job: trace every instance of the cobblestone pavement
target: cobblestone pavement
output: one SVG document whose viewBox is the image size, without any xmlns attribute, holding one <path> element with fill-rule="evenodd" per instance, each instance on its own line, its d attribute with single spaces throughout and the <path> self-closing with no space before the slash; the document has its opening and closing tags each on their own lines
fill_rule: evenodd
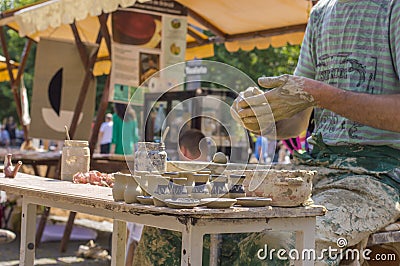
<svg viewBox="0 0 400 266">
<path fill-rule="evenodd" d="M 59 252 L 60 245 L 60 241 L 55 242 L 49 242 L 41 243 L 36 250 L 36 254 L 35 265 L 70 265 L 75 266 L 92 265 L 101 266 L 110 265 L 110 261 L 105 261 L 90 259 L 84 259 L 76 256 L 79 246 L 87 243 L 87 241 L 70 241 L 68 244 L 67 251 L 63 253 Z M 8 266 L 19 265 L 20 235 L 17 235 L 17 238 L 11 243 L 0 245 L 0 266 Z M 95 243 L 99 245 L 110 252 L 111 248 L 111 234 L 108 232 L 99 232 Z"/>
</svg>

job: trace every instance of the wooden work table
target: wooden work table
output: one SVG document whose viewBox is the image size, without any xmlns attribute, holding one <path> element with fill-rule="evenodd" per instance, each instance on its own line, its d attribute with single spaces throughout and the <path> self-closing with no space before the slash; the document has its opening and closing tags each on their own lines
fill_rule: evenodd
<svg viewBox="0 0 400 266">
<path fill-rule="evenodd" d="M 54 176 L 55 169 L 53 169 L 53 174 L 50 174 L 51 168 L 55 168 L 58 166 L 61 155 L 60 151 L 47 152 L 29 151 L 13 151 L 12 154 L 12 160 L 14 164 L 18 161 L 22 161 L 23 165 L 28 165 L 32 167 L 34 171 L 35 175 L 40 176 L 39 166 L 47 166 L 45 177 L 52 177 L 58 179 L 58 176 Z M 126 161 L 133 160 L 133 156 L 127 157 L 123 155 L 111 154 L 102 154 L 94 153 L 91 159 L 90 169 L 95 170 L 106 173 L 123 172 L 129 173 L 129 169 L 127 165 Z M 4 157 L 5 153 L 1 154 L 0 155 Z"/>
<path fill-rule="evenodd" d="M 193 209 L 175 209 L 137 204 L 127 204 L 123 202 L 115 202 L 112 197 L 112 188 L 84 184 L 80 184 L 35 176 L 19 173 L 15 179 L 4 178 L 4 174 L 0 174 L 0 190 L 21 195 L 23 199 L 22 210 L 20 265 L 34 265 L 35 249 L 36 209 L 37 205 L 53 207 L 115 219 L 112 244 L 112 265 L 124 265 L 126 232 L 126 222 L 135 222 L 150 226 L 182 232 L 182 265 L 202 265 L 202 247 L 204 234 L 255 232 L 267 229 L 275 230 L 296 231 L 296 249 L 301 250 L 314 248 L 315 236 L 315 226 L 316 216 L 324 215 L 326 209 L 321 206 L 315 206 L 288 208 L 272 207 L 251 208 L 237 207 L 226 209 L 212 209 L 197 207 Z M 297 261 L 295 265 L 314 265 L 314 261 Z"/>
</svg>

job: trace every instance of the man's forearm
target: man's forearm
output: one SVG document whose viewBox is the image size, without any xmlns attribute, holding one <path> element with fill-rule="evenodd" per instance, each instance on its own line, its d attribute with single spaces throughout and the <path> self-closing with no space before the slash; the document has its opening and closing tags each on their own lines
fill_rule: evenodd
<svg viewBox="0 0 400 266">
<path fill-rule="evenodd" d="M 378 95 L 353 92 L 340 89 L 327 84 L 308 79 L 303 89 L 313 96 L 319 107 L 327 109 L 351 120 L 358 122 L 362 124 L 381 129 L 400 132 L 400 117 L 398 113 L 400 109 L 400 94 L 392 94 Z"/>
</svg>

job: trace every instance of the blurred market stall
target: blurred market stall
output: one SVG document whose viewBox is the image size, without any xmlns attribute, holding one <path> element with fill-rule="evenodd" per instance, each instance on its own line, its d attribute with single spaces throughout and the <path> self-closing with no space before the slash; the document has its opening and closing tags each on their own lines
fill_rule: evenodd
<svg viewBox="0 0 400 266">
<path fill-rule="evenodd" d="M 116 83 L 112 78 L 111 66 L 114 72 L 119 65 L 115 65 L 116 47 L 127 48 L 123 45 L 132 43 L 130 39 L 119 38 L 116 34 L 115 21 L 117 12 L 133 11 L 152 15 L 153 19 L 146 23 L 147 16 L 133 22 L 138 23 L 142 22 L 145 27 L 152 25 L 153 35 L 138 44 L 138 56 L 134 55 L 132 59 L 147 59 L 146 67 L 155 53 L 160 69 L 179 61 L 208 57 L 214 54 L 213 43 L 224 43 L 229 51 L 260 49 L 267 48 L 271 45 L 278 46 L 301 43 L 311 7 L 315 1 L 307 0 L 259 0 L 237 1 L 211 0 L 185 0 L 167 1 L 127 0 L 48 0 L 17 9 L 0 12 L 0 38 L 4 55 L 8 58 L 8 52 L 4 28 L 8 27 L 18 32 L 20 36 L 26 38 L 26 44 L 21 56 L 21 61 L 17 77 L 11 79 L 12 88 L 16 92 L 32 43 L 38 43 L 37 55 L 54 56 L 49 61 L 43 57 L 35 62 L 34 95 L 37 86 L 48 89 L 48 105 L 40 109 L 42 116 L 55 123 L 55 118 L 64 117 L 68 122 L 57 121 L 68 125 L 71 139 L 91 131 L 83 128 L 91 123 L 83 123 L 94 113 L 94 100 L 93 93 L 95 76 L 108 75 L 94 125 L 89 136 L 90 149 L 92 153 L 97 142 L 98 132 L 104 117 L 109 100 Z M 175 36 L 170 35 L 168 39 L 164 39 L 167 34 L 159 34 L 158 27 L 166 28 L 165 21 L 173 28 L 183 30 L 183 46 L 181 36 L 174 42 Z M 76 87 L 77 91 L 65 90 L 63 94 L 60 86 Z M 138 87 L 141 81 L 141 77 L 133 81 Z M 68 106 L 69 110 L 64 109 L 66 100 L 70 101 Z M 178 21 L 174 20 L 174 16 L 185 18 Z M 44 98 L 33 95 L 34 99 L 44 100 Z M 39 126 L 46 134 L 51 131 Z M 30 137 L 25 126 L 25 138 Z M 17 109 L 21 121 L 21 107 Z M 69 82 L 75 79 L 77 83 L 73 85 Z M 73 68 L 77 61 L 80 68 Z M 155 37 L 160 37 L 162 41 L 155 41 Z M 43 61 L 52 65 L 43 66 Z M 135 40 L 143 38 L 136 35 Z M 60 49 L 55 48 L 58 41 Z M 127 84 L 119 83 L 121 88 Z M 56 131 L 63 128 L 57 126 Z M 78 74 L 72 74 L 73 69 Z"/>
<path fill-rule="evenodd" d="M 115 11 L 131 7 L 147 11 L 149 6 L 156 6 L 162 12 L 166 9 L 174 10 L 183 9 L 180 14 L 187 14 L 187 26 L 186 47 L 181 47 L 185 52 L 184 59 L 202 58 L 212 56 L 214 52 L 213 43 L 225 43 L 226 48 L 230 51 L 235 51 L 239 49 L 250 50 L 255 48 L 262 49 L 271 46 L 281 46 L 288 43 L 297 44 L 301 42 L 306 25 L 310 9 L 315 1 L 301 0 L 281 0 L 265 1 L 261 0 L 239 1 L 231 1 L 215 0 L 211 1 L 193 0 L 162 1 L 130 0 L 85 1 L 81 0 L 52 0 L 39 2 L 22 8 L 6 11 L 0 14 L 0 26 L 7 26 L 19 32 L 19 35 L 27 37 L 27 44 L 32 41 L 38 42 L 42 39 L 56 39 L 74 41 L 78 47 L 79 53 L 87 71 L 83 81 L 72 119 L 70 127 L 70 134 L 74 136 L 78 124 L 88 91 L 87 87 L 92 83 L 93 75 L 109 74 L 111 66 L 111 54 L 113 43 L 111 19 L 109 15 Z M 107 84 L 103 99 L 98 111 L 98 115 L 91 138 L 90 145 L 94 147 L 98 130 L 104 115 L 106 104 L 110 98 Z M 90 53 L 84 49 L 84 43 L 97 44 L 98 50 Z M 2 42 L 3 50 L 7 50 L 5 42 Z M 27 57 L 30 45 L 24 51 Z M 1 29 L 0 36 L 4 40 L 4 34 Z"/>
</svg>

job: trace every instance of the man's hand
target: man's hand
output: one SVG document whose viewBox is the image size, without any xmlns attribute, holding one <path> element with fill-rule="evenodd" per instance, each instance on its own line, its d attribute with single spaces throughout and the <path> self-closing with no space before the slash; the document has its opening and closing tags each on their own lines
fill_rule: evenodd
<svg viewBox="0 0 400 266">
<path fill-rule="evenodd" d="M 257 135 L 265 134 L 267 129 L 274 130 L 274 120 L 270 109 L 266 99 L 264 96 L 264 92 L 256 87 L 250 87 L 242 92 L 238 96 L 233 103 L 230 110 L 232 117 L 244 127 L 250 131 Z M 238 105 L 242 102 L 250 98 L 254 99 L 253 105 L 242 108 Z"/>
<path fill-rule="evenodd" d="M 258 80 L 259 84 L 265 88 L 272 89 L 264 93 L 260 90 L 251 90 L 253 95 L 251 97 L 248 89 L 236 99 L 231 109 L 232 116 L 246 128 L 256 134 L 265 134 L 274 129 L 275 122 L 289 118 L 298 113 L 316 104 L 312 96 L 303 90 L 306 78 L 289 75 L 283 75 L 275 77 L 263 77 Z"/>
</svg>

